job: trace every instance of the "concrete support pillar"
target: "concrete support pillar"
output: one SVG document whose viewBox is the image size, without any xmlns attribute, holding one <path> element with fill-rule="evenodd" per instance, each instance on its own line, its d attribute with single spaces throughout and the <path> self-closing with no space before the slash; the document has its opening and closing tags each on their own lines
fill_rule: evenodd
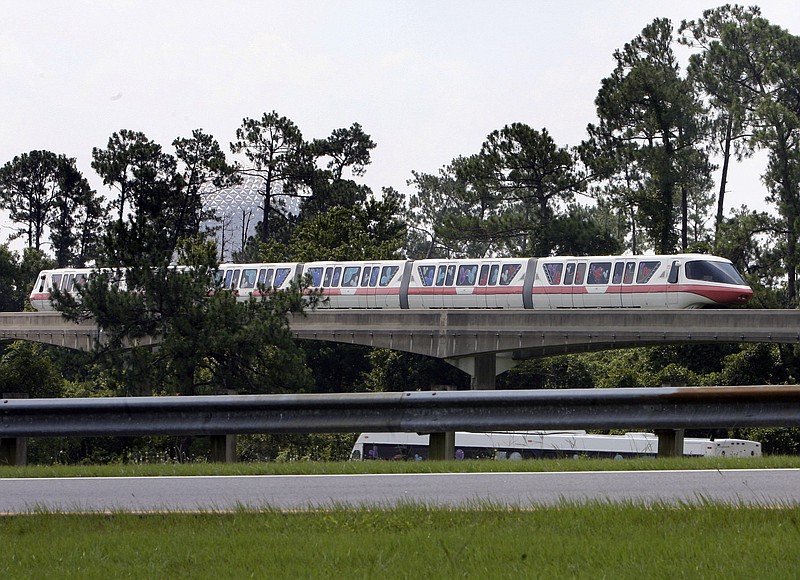
<svg viewBox="0 0 800 580">
<path fill-rule="evenodd" d="M 655 433 L 658 438 L 658 457 L 682 457 L 684 446 L 684 429 L 656 429 Z"/>
<path fill-rule="evenodd" d="M 455 432 L 446 432 L 442 433 L 430 433 L 429 450 L 428 455 L 430 460 L 452 460 L 455 456 Z"/>
<path fill-rule="evenodd" d="M 236 446 L 236 435 L 213 435 L 211 438 L 211 449 L 210 462 L 216 462 L 233 463 L 237 461 Z"/>
<path fill-rule="evenodd" d="M 509 353 L 480 353 L 470 356 L 448 359 L 445 361 L 470 375 L 471 379 L 471 390 L 494 390 L 496 387 L 496 376 L 516 366 L 519 362 L 511 358 Z"/>
<path fill-rule="evenodd" d="M 23 466 L 27 464 L 27 438 L 23 437 L 18 437 L 14 438 L 0 438 L 0 466 L 7 465 Z M 11 399 L 28 398 L 28 393 L 2 393 L 2 399 Z"/>
</svg>

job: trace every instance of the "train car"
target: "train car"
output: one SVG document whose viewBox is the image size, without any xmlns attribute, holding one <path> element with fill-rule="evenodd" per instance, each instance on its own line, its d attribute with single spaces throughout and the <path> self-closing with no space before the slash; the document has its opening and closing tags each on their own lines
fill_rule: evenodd
<svg viewBox="0 0 800 580">
<path fill-rule="evenodd" d="M 221 264 L 217 273 L 217 284 L 238 294 L 242 300 L 266 290 L 285 290 L 294 280 L 310 279 L 310 290 L 319 290 L 326 299 L 319 306 L 325 308 L 411 309 L 479 308 L 524 309 L 605 308 L 680 309 L 745 303 L 752 297 L 752 291 L 728 259 L 708 255 L 683 254 L 658 256 L 619 256 L 410 260 L 285 263 Z M 90 274 L 89 268 L 42 271 L 31 293 L 31 304 L 38 310 L 51 310 L 50 287 L 70 292 Z"/>
<path fill-rule="evenodd" d="M 534 432 L 455 432 L 455 459 L 532 459 L 555 458 L 605 458 L 656 457 L 658 450 L 658 438 L 652 433 L 627 433 L 623 435 L 592 435 L 582 431 L 538 431 Z M 412 433 L 361 433 L 351 452 L 351 460 L 420 460 L 428 458 L 429 436 Z M 727 456 L 732 457 L 757 457 L 762 455 L 761 444 L 755 441 L 735 439 L 722 439 L 684 438 L 684 456 L 691 457 Z"/>
</svg>

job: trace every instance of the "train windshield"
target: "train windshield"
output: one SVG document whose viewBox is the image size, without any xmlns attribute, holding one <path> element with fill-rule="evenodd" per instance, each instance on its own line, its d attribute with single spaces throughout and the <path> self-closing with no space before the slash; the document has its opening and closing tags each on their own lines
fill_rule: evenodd
<svg viewBox="0 0 800 580">
<path fill-rule="evenodd" d="M 739 285 L 747 285 L 741 276 L 735 269 L 732 264 L 724 262 L 713 262 L 705 260 L 688 261 L 685 266 L 686 276 L 690 279 L 721 283 Z"/>
</svg>

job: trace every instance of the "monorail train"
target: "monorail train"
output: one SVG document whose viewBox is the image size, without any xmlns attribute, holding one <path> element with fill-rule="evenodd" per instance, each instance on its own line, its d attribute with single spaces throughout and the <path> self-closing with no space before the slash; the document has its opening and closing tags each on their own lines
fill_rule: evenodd
<svg viewBox="0 0 800 580">
<path fill-rule="evenodd" d="M 652 433 L 627 433 L 623 435 L 592 435 L 582 431 L 539 431 L 535 432 L 455 432 L 455 459 L 531 459 L 554 458 L 605 458 L 656 457 L 658 450 L 658 438 Z M 351 460 L 411 460 L 428 458 L 429 435 L 420 435 L 413 433 L 361 433 L 351 452 Z M 756 457 L 762 455 L 761 444 L 755 441 L 735 439 L 719 439 L 685 438 L 683 455 L 689 457 Z"/>
<path fill-rule="evenodd" d="M 221 264 L 217 273 L 220 286 L 236 291 L 243 299 L 251 295 L 260 295 L 262 289 L 287 289 L 292 281 L 308 277 L 311 289 L 319 289 L 327 299 L 319 306 L 325 308 L 416 309 L 443 308 L 493 308 L 516 309 L 603 308 L 681 309 L 744 303 L 752 297 L 752 291 L 729 260 L 711 255 L 681 254 L 677 255 L 522 258 L 447 259 L 290 263 Z M 92 269 L 60 269 L 41 272 L 30 295 L 31 305 L 38 310 L 52 310 L 50 288 L 58 288 L 63 292 L 71 292 L 90 275 Z"/>
</svg>

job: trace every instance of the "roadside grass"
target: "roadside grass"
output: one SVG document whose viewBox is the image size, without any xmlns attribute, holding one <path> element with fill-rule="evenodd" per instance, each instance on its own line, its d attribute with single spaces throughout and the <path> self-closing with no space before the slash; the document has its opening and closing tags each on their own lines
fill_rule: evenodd
<svg viewBox="0 0 800 580">
<path fill-rule="evenodd" d="M 354 510 L 343 508 L 284 513 L 276 510 L 192 513 L 76 515 L 45 513 L 0 517 L 0 535 L 4 556 L 0 561 L 0 577 L 5 578 L 238 578 L 249 577 L 272 578 L 613 578 L 618 579 L 727 578 L 794 578 L 800 565 L 800 506 L 754 507 L 739 505 L 650 505 L 565 502 L 556 507 L 506 508 L 479 504 L 466 509 L 443 509 L 411 504 Z"/>
<path fill-rule="evenodd" d="M 660 470 L 800 468 L 800 456 L 764 456 L 753 458 L 643 458 L 619 460 L 607 459 L 556 459 L 509 461 L 485 460 L 453 461 L 376 461 L 314 462 L 310 461 L 251 463 L 124 463 L 93 465 L 44 465 L 14 466 L 0 465 L 0 478 L 77 477 L 207 476 L 243 475 L 324 475 L 341 474 L 506 472 Z"/>
</svg>

